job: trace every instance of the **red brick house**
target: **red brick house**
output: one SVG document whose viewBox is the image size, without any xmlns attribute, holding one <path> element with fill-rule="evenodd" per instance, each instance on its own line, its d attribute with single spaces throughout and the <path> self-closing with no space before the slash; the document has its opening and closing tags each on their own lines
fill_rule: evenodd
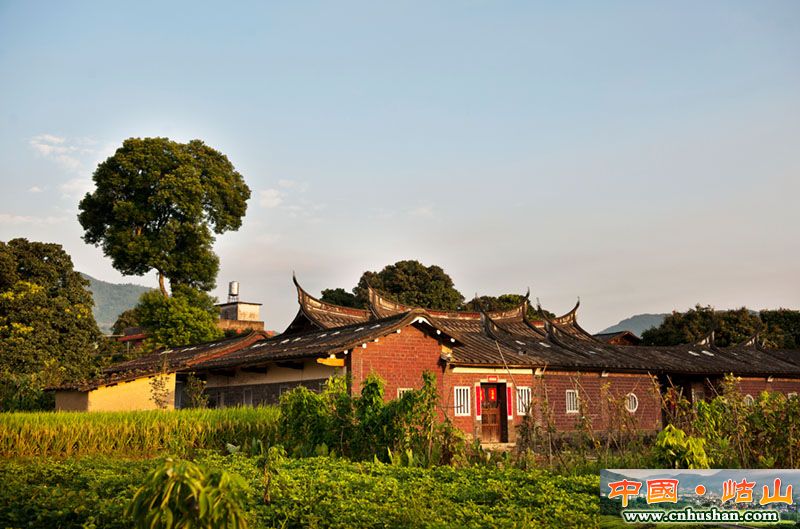
<svg viewBox="0 0 800 529">
<path fill-rule="evenodd" d="M 696 344 L 672 347 L 651 347 L 614 344 L 595 338 L 578 324 L 578 306 L 563 316 L 534 322 L 527 318 L 528 299 L 513 310 L 488 312 L 446 312 L 406 306 L 392 301 L 372 290 L 368 309 L 355 309 L 328 304 L 310 295 L 295 280 L 299 306 L 296 317 L 282 334 L 274 337 L 259 335 L 226 347 L 213 347 L 215 354 L 193 358 L 190 346 L 158 353 L 135 362 L 141 372 L 163 365 L 164 355 L 183 359 L 174 369 L 178 386 L 189 372 L 205 378 L 213 406 L 250 405 L 276 402 L 282 392 L 298 385 L 319 389 L 330 376 L 343 373 L 350 377 L 352 391 L 357 393 L 366 377 L 373 372 L 385 380 L 385 399 L 393 399 L 407 390 L 421 387 L 424 371 L 435 372 L 439 386 L 441 415 L 447 415 L 460 430 L 485 442 L 514 442 L 517 428 L 527 412 L 537 421 L 552 424 L 560 431 L 574 430 L 578 424 L 600 431 L 612 428 L 622 412 L 641 430 L 656 431 L 662 427 L 661 393 L 672 384 L 694 399 L 708 398 L 729 372 L 741 378 L 742 389 L 753 396 L 765 389 L 790 393 L 800 392 L 800 352 L 761 350 L 755 340 L 730 348 L 715 347 L 712 336 Z M 107 376 L 118 377 L 128 367 L 123 364 L 109 368 Z M 180 388 L 176 388 L 176 403 L 180 398 Z M 210 344 L 196 347 L 205 352 Z"/>
</svg>

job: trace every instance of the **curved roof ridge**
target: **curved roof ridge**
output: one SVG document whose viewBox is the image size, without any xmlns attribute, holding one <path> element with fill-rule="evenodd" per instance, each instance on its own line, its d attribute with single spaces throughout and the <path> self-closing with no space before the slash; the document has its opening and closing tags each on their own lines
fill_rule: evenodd
<svg viewBox="0 0 800 529">
<path fill-rule="evenodd" d="M 715 331 L 713 330 L 707 334 L 703 337 L 689 345 L 702 346 L 715 346 Z"/>
<path fill-rule="evenodd" d="M 323 301 L 313 296 L 303 289 L 299 283 L 294 272 L 292 278 L 297 291 L 299 305 L 301 310 L 305 316 L 315 324 L 323 328 L 328 328 L 345 324 L 371 320 L 373 316 L 369 310 L 342 306 Z M 329 319 L 334 321 L 325 321 Z"/>
<path fill-rule="evenodd" d="M 463 320 L 480 320 L 482 311 L 465 311 L 443 310 L 412 306 L 393 300 L 373 287 L 368 286 L 370 312 L 377 317 L 383 317 L 417 309 L 424 310 L 430 317 Z M 511 309 L 489 311 L 485 313 L 496 319 L 524 318 L 529 302 L 529 290 L 519 305 Z"/>
<path fill-rule="evenodd" d="M 548 317 L 539 303 L 537 309 L 540 315 L 546 323 L 556 327 L 560 331 L 583 340 L 598 343 L 603 343 L 587 331 L 578 323 L 577 316 L 577 311 L 580 306 L 580 299 L 579 297 L 574 307 L 568 312 L 561 316 L 557 316 L 553 318 Z"/>
<path fill-rule="evenodd" d="M 740 343 L 735 345 L 737 347 L 750 348 L 755 348 L 757 349 L 761 347 L 761 331 L 757 331 L 746 339 Z"/>
<path fill-rule="evenodd" d="M 578 298 L 576 303 L 574 307 L 569 311 L 563 315 L 552 318 L 552 321 L 557 324 L 563 325 L 566 324 L 570 324 L 577 321 L 577 311 L 580 306 L 580 298 Z"/>
</svg>

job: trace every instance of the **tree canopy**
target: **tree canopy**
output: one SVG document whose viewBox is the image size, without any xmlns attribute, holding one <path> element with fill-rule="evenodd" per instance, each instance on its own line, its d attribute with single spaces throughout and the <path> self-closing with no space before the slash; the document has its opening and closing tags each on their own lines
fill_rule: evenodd
<svg viewBox="0 0 800 529">
<path fill-rule="evenodd" d="M 142 275 L 152 270 L 157 270 L 161 293 L 166 297 L 165 277 L 171 286 L 184 285 L 206 291 L 214 287 L 219 265 L 218 258 L 211 248 L 215 235 L 240 228 L 251 191 L 225 155 L 197 140 L 184 144 L 164 138 L 129 138 L 111 157 L 99 164 L 93 175 L 95 190 L 84 197 L 79 206 L 79 220 L 84 230 L 84 241 L 100 246 L 115 268 L 126 275 Z"/>
<path fill-rule="evenodd" d="M 139 303 L 135 308 L 138 323 L 147 330 L 148 337 L 146 346 L 148 350 L 160 347 L 174 347 L 205 342 L 221 338 L 224 334 L 217 326 L 219 315 L 218 309 L 214 305 L 214 299 L 204 292 L 182 285 L 173 287 L 173 296 L 166 298 L 157 291 L 152 291 L 142 294 Z"/>
<path fill-rule="evenodd" d="M 510 310 L 520 306 L 526 298 L 518 294 L 505 294 L 498 296 L 481 296 L 475 299 L 469 301 L 464 305 L 464 309 L 470 311 L 501 311 Z M 538 320 L 542 319 L 537 309 L 529 304 L 527 312 L 528 319 L 533 320 Z M 543 310 L 544 314 L 551 319 L 557 316 L 549 311 Z"/>
<path fill-rule="evenodd" d="M 685 312 L 674 312 L 666 317 L 662 324 L 658 327 L 646 330 L 642 335 L 643 345 L 675 345 L 695 342 L 705 337 L 713 330 L 715 334 L 715 343 L 723 347 L 740 343 L 758 333 L 766 346 L 784 348 L 795 348 L 800 334 L 800 312 L 785 309 L 765 310 L 757 313 L 744 307 L 738 309 L 717 311 L 711 306 L 698 305 Z"/>
<path fill-rule="evenodd" d="M 14 239 L 6 243 L 0 242 L 0 352 L 0 409 L 30 409 L 46 407 L 49 400 L 42 390 L 46 386 L 60 384 L 63 380 L 84 378 L 90 374 L 97 358 L 98 348 L 102 349 L 103 341 L 92 314 L 93 296 L 86 288 L 89 283 L 75 271 L 70 257 L 58 244 L 31 242 L 25 239 Z"/>
<path fill-rule="evenodd" d="M 385 267 L 379 272 L 367 271 L 363 273 L 358 283 L 351 293 L 341 288 L 326 289 L 322 291 L 321 300 L 333 304 L 347 307 L 364 308 L 368 307 L 368 287 L 372 287 L 394 300 L 407 305 L 439 310 L 477 311 L 482 309 L 487 311 L 506 310 L 518 307 L 524 300 L 523 296 L 516 294 L 506 294 L 499 296 L 486 296 L 464 303 L 464 297 L 455 287 L 451 278 L 441 267 L 434 265 L 426 266 L 415 260 L 404 260 Z M 528 312 L 528 318 L 539 319 L 537 311 L 531 307 Z M 552 313 L 545 311 L 547 315 L 553 317 Z"/>
<path fill-rule="evenodd" d="M 387 294 L 397 301 L 408 305 L 440 310 L 458 310 L 462 306 L 464 299 L 463 295 L 456 289 L 451 278 L 441 267 L 434 265 L 426 266 L 415 260 L 404 260 L 386 266 L 379 272 L 366 271 L 361 277 L 353 292 L 362 306 L 366 306 L 368 302 L 368 286 Z"/>
<path fill-rule="evenodd" d="M 344 290 L 343 288 L 335 288 L 333 289 L 324 289 L 321 293 L 321 300 L 336 305 L 354 308 L 365 308 L 365 304 L 353 294 Z"/>
</svg>

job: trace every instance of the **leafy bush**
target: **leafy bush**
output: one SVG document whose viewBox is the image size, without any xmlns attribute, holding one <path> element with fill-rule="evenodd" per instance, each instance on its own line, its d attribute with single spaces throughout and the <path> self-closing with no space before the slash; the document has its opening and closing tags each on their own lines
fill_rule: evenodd
<svg viewBox="0 0 800 529">
<path fill-rule="evenodd" d="M 654 451 L 657 463 L 661 467 L 679 469 L 683 468 L 692 469 L 704 469 L 709 468 L 709 460 L 704 449 L 705 439 L 686 435 L 684 431 L 668 424 L 660 433 L 656 440 Z"/>
<path fill-rule="evenodd" d="M 365 381 L 360 395 L 354 398 L 348 393 L 346 380 L 342 377 L 331 379 L 322 393 L 315 393 L 301 386 L 281 396 L 281 439 L 292 455 L 305 457 L 324 452 L 331 452 L 355 459 L 403 460 L 407 464 L 418 462 L 424 464 L 449 463 L 458 453 L 463 452 L 463 436 L 447 422 L 440 423 L 436 410 L 438 399 L 435 374 L 427 373 L 423 375 L 423 389 L 407 392 L 397 399 L 385 402 L 383 396 L 383 382 L 376 376 L 369 376 Z"/>
<path fill-rule="evenodd" d="M 150 473 L 136 493 L 126 512 L 134 521 L 138 529 L 246 529 L 247 525 L 243 505 L 245 484 L 240 477 L 218 469 L 209 469 L 195 463 L 167 458 Z"/>
</svg>

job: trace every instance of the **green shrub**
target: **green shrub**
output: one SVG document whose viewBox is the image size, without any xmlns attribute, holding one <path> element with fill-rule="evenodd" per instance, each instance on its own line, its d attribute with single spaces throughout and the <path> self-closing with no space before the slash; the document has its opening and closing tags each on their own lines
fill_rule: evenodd
<svg viewBox="0 0 800 529">
<path fill-rule="evenodd" d="M 422 389 L 410 391 L 388 402 L 384 402 L 384 385 L 379 377 L 371 375 L 363 382 L 360 396 L 352 397 L 348 391 L 346 380 L 340 377 L 329 380 L 321 393 L 315 393 L 301 386 L 281 395 L 281 409 L 280 434 L 281 440 L 292 455 L 303 457 L 332 453 L 359 460 L 377 458 L 381 460 L 426 465 L 451 462 L 464 451 L 463 435 L 447 421 L 440 422 L 436 409 L 439 400 L 435 374 L 424 373 Z"/>
<path fill-rule="evenodd" d="M 126 512 L 134 520 L 135 526 L 140 529 L 246 529 L 247 525 L 243 505 L 245 484 L 239 476 L 217 469 L 210 469 L 192 462 L 168 458 L 161 463 L 148 475 L 143 484 L 137 491 Z"/>
<path fill-rule="evenodd" d="M 705 439 L 686 435 L 684 431 L 672 425 L 667 425 L 658 436 L 654 447 L 654 451 L 657 464 L 666 468 L 683 469 L 704 469 L 709 468 L 709 461 L 704 448 Z"/>
</svg>

